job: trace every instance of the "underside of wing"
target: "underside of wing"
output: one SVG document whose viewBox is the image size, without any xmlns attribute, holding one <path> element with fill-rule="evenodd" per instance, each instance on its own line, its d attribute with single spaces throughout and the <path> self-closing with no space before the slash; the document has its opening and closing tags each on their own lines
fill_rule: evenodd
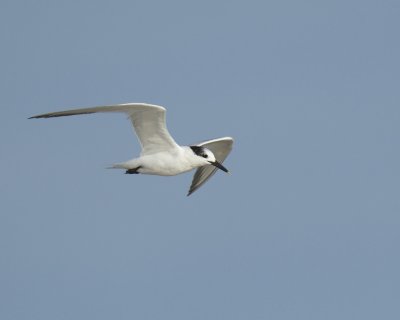
<svg viewBox="0 0 400 320">
<path fill-rule="evenodd" d="M 232 137 L 226 137 L 205 141 L 196 145 L 198 146 L 202 146 L 211 150 L 214 154 L 218 162 L 223 163 L 223 162 L 229 154 L 232 149 L 233 141 Z M 198 189 L 200 187 L 207 181 L 211 178 L 214 173 L 218 170 L 215 166 L 211 165 L 207 165 L 197 169 L 194 175 L 188 194 L 188 196 Z"/>
<path fill-rule="evenodd" d="M 167 130 L 166 123 L 165 108 L 160 106 L 142 103 L 125 103 L 127 104 L 122 104 L 102 106 L 69 110 L 49 113 L 34 116 L 29 118 L 47 118 L 67 116 L 97 113 L 123 113 L 127 114 L 131 121 L 142 147 L 142 155 L 155 153 L 168 150 L 179 147 L 178 146 Z"/>
</svg>

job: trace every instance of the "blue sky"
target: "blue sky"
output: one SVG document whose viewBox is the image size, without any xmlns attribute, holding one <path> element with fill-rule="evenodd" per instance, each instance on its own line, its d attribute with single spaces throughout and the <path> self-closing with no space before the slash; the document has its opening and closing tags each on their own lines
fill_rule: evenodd
<svg viewBox="0 0 400 320">
<path fill-rule="evenodd" d="M 1 1 L 0 8 L 2 115 L 0 119 L 1 170 L 0 191 L 0 319 L 12 319 L 394 319 L 400 316 L 399 196 L 400 44 L 398 40 L 400 5 L 397 1 L 171 1 Z M 128 121 L 121 115 L 96 115 L 43 120 L 26 120 L 31 115 L 71 108 L 124 102 L 146 102 L 166 106 L 169 130 L 181 145 L 227 135 L 235 137 L 234 150 L 224 164 L 233 172 L 230 176 L 220 172 L 189 198 L 185 196 L 193 174 L 171 177 L 129 176 L 117 171 L 103 169 L 111 163 L 126 160 L 139 154 L 139 146 Z"/>
</svg>

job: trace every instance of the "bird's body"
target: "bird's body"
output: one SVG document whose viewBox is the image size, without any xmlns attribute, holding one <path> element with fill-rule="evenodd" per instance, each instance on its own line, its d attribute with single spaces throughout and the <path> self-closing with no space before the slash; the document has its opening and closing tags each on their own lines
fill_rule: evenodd
<svg viewBox="0 0 400 320">
<path fill-rule="evenodd" d="M 205 141 L 196 145 L 188 146 L 179 146 L 174 140 L 167 130 L 165 118 L 166 109 L 160 106 L 141 103 L 128 103 L 124 104 L 70 110 L 43 114 L 31 117 L 32 118 L 46 118 L 77 115 L 82 114 L 118 112 L 127 114 L 131 121 L 142 148 L 141 152 L 139 157 L 120 163 L 113 164 L 112 168 L 116 168 L 125 169 L 127 174 L 146 174 L 166 176 L 172 176 L 198 168 L 193 179 L 188 195 L 195 191 L 211 177 L 218 168 L 226 172 L 229 172 L 221 163 L 223 162 L 231 150 L 233 142 L 233 138 L 227 137 Z"/>
<path fill-rule="evenodd" d="M 135 173 L 167 176 L 171 176 L 186 172 L 204 165 L 204 161 L 198 158 L 189 147 L 183 146 L 174 149 L 170 151 L 164 151 L 157 153 L 142 156 L 120 163 L 115 164 L 111 167 L 131 170 L 137 169 Z"/>
</svg>

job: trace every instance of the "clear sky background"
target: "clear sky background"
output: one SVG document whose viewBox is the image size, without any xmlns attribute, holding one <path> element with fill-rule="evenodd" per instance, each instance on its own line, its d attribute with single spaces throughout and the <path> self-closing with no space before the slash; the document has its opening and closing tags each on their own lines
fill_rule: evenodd
<svg viewBox="0 0 400 320">
<path fill-rule="evenodd" d="M 17 320 L 92 319 L 238 319 L 400 319 L 400 201 L 399 192 L 400 88 L 400 1 L 292 1 L 0 1 L 0 65 L 1 108 L 0 127 L 0 318 Z M 190 197 L 185 197 L 193 174 L 170 177 L 124 175 L 122 171 L 104 169 L 107 165 L 132 158 L 141 151 L 128 121 L 122 115 L 96 115 L 27 121 L 28 116 L 51 111 L 124 102 L 146 102 L 166 106 L 169 129 L 179 143 L 186 144 L 228 135 L 235 138 L 234 149 L 225 163 L 233 175 L 220 172 Z"/>
</svg>

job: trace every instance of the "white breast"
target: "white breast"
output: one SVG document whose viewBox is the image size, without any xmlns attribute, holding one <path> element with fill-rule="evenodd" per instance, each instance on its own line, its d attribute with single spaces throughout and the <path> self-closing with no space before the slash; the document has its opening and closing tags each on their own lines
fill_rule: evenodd
<svg viewBox="0 0 400 320">
<path fill-rule="evenodd" d="M 198 157 L 194 155 L 190 148 L 186 147 L 180 147 L 180 148 L 171 152 L 162 152 L 144 156 L 143 156 L 135 160 L 136 164 L 140 166 L 139 172 L 144 174 L 148 174 L 161 175 L 168 176 L 175 175 L 189 171 L 200 166 L 204 165 L 203 161 Z"/>
</svg>

